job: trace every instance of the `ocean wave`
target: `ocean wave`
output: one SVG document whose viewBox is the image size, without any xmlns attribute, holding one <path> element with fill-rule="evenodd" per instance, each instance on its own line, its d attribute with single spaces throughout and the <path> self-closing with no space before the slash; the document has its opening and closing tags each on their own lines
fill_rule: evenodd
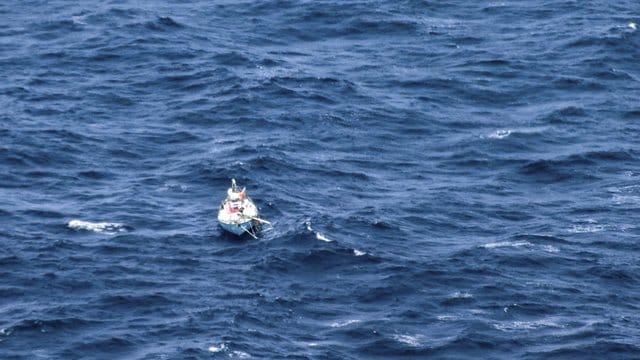
<svg viewBox="0 0 640 360">
<path fill-rule="evenodd" d="M 246 359 L 251 358 L 251 356 L 249 353 L 242 351 L 238 350 L 234 350 L 229 353 L 229 357 L 231 358 Z"/>
<path fill-rule="evenodd" d="M 635 272 L 624 269 L 619 269 L 607 267 L 605 266 L 597 265 L 591 267 L 587 269 L 586 273 L 599 279 L 604 281 L 608 281 L 610 285 L 615 285 L 631 286 L 638 283 L 638 277 Z"/>
<path fill-rule="evenodd" d="M 614 162 L 623 163 L 637 159 L 637 154 L 631 150 L 610 150 L 606 151 L 590 151 L 554 159 L 544 159 L 531 161 L 519 168 L 519 173 L 527 176 L 534 180 L 552 183 L 567 181 L 588 180 L 594 180 L 599 178 L 591 171 L 585 171 L 596 165 L 602 163 L 610 164 Z"/>
<path fill-rule="evenodd" d="M 222 65 L 232 66 L 249 65 L 253 63 L 249 56 L 236 51 L 227 52 L 218 54 L 213 58 Z"/>
<path fill-rule="evenodd" d="M 306 230 L 315 234 L 316 239 L 325 242 L 333 242 L 334 240 L 328 238 L 324 235 L 318 231 L 316 231 L 311 227 L 311 223 L 310 220 L 309 220 L 305 222 Z"/>
<path fill-rule="evenodd" d="M 348 320 L 344 320 L 333 322 L 329 325 L 330 327 L 335 328 L 343 327 L 348 326 L 353 324 L 357 324 L 361 322 L 363 320 L 355 319 L 346 319 Z"/>
<path fill-rule="evenodd" d="M 449 298 L 456 299 L 468 299 L 473 298 L 473 295 L 467 292 L 464 292 L 456 291 L 449 296 Z"/>
<path fill-rule="evenodd" d="M 554 246 L 550 245 L 543 245 L 542 247 L 543 251 L 550 253 L 556 253 L 560 252 L 560 249 Z"/>
<path fill-rule="evenodd" d="M 425 337 L 421 335 L 395 334 L 397 335 L 393 335 L 393 338 L 400 343 L 414 347 L 418 347 L 422 345 L 425 341 Z"/>
<path fill-rule="evenodd" d="M 522 134 L 526 135 L 531 134 L 539 134 L 549 129 L 545 127 L 532 127 L 530 128 L 523 128 L 503 129 L 497 130 L 490 134 L 485 137 L 492 139 L 503 139 L 508 137 L 514 134 Z"/>
<path fill-rule="evenodd" d="M 68 222 L 68 227 L 75 230 L 83 230 L 92 231 L 98 233 L 111 234 L 115 234 L 128 231 L 128 227 L 124 224 L 120 223 L 100 222 L 92 222 L 74 219 Z"/>
<path fill-rule="evenodd" d="M 219 345 L 213 345 L 208 347 L 208 351 L 214 353 L 216 353 L 224 351 L 227 349 L 227 346 L 223 343 Z"/>
<path fill-rule="evenodd" d="M 380 262 L 379 258 L 368 256 L 355 256 L 352 249 L 340 247 L 336 242 L 331 242 L 324 246 L 319 246 L 312 249 L 308 249 L 304 246 L 296 250 L 293 249 L 301 246 L 300 239 L 300 235 L 294 235 L 291 242 L 299 245 L 291 249 L 272 252 L 267 255 L 259 262 L 251 267 L 256 271 L 260 271 L 266 273 L 289 273 L 294 270 L 298 274 L 330 271 L 332 272 L 347 267 L 356 265 L 363 266 L 367 264 L 375 264 Z"/>
<path fill-rule="evenodd" d="M 488 138 L 497 139 L 502 139 L 511 135 L 512 131 L 510 130 L 496 130 L 496 131 L 488 135 Z"/>
<path fill-rule="evenodd" d="M 605 231 L 610 227 L 608 225 L 600 224 L 581 224 L 579 225 L 573 225 L 568 231 L 571 233 L 595 233 Z"/>
<path fill-rule="evenodd" d="M 6 336 L 28 333 L 28 332 L 45 333 L 67 332 L 79 329 L 86 329 L 101 323 L 100 321 L 86 319 L 78 317 L 60 317 L 62 318 L 44 319 L 25 319 L 7 328 L 3 328 L 0 334 Z"/>
<path fill-rule="evenodd" d="M 586 343 L 581 343 L 570 346 L 564 345 L 558 345 L 552 350 L 532 353 L 530 354 L 535 357 L 550 358 L 550 357 L 571 359 L 582 358 L 605 358 L 610 357 L 612 353 L 620 354 L 621 358 L 634 358 L 640 351 L 640 346 L 633 344 L 626 343 L 620 340 L 615 341 L 599 340 Z"/>
<path fill-rule="evenodd" d="M 533 244 L 527 241 L 503 241 L 499 242 L 494 242 L 485 244 L 480 246 L 481 247 L 487 249 L 492 249 L 506 247 L 523 247 L 532 246 Z"/>
<path fill-rule="evenodd" d="M 510 248 L 521 249 L 519 248 L 527 249 L 530 251 L 540 251 L 545 252 L 549 254 L 556 254 L 561 251 L 559 247 L 549 244 L 544 244 L 543 241 L 548 241 L 538 239 L 535 243 L 525 240 L 502 241 L 498 242 L 494 242 L 481 245 L 480 247 L 488 250 L 492 250 L 505 248 Z M 535 239 L 535 237 L 525 236 L 520 236 L 520 238 L 527 239 Z M 566 241 L 560 241 L 560 243 L 566 243 Z M 554 243 L 558 243 L 555 240 Z"/>
<path fill-rule="evenodd" d="M 0 64 L 3 75 L 0 85 L 0 299 L 0 352 L 10 358 L 307 358 L 320 359 L 391 358 L 540 358 L 638 357 L 635 291 L 638 287 L 640 169 L 637 55 L 640 43 L 636 17 L 620 4 L 569 1 L 546 6 L 530 1 L 495 3 L 448 1 L 271 1 L 165 2 L 162 6 L 128 0 L 91 5 L 54 0 L 0 5 Z M 218 226 L 215 215 L 232 177 L 239 180 L 274 227 L 254 239 L 230 235 Z"/>
<path fill-rule="evenodd" d="M 548 328 L 562 328 L 566 325 L 561 324 L 554 320 L 550 319 L 540 319 L 542 320 L 524 321 L 510 321 L 495 323 L 493 325 L 496 329 L 507 332 L 533 330 Z"/>
<path fill-rule="evenodd" d="M 185 28 L 185 25 L 168 16 L 158 16 L 155 20 L 146 22 L 144 25 L 147 29 L 155 31 L 165 31 L 172 30 L 181 29 Z"/>
<path fill-rule="evenodd" d="M 319 232 L 316 232 L 316 238 L 319 240 L 326 242 L 331 242 L 334 241 L 330 239 L 325 236 Z"/>
<path fill-rule="evenodd" d="M 612 201 L 616 204 L 620 205 L 624 205 L 631 204 L 636 205 L 640 204 L 640 195 L 626 195 L 614 194 L 612 198 Z"/>
</svg>

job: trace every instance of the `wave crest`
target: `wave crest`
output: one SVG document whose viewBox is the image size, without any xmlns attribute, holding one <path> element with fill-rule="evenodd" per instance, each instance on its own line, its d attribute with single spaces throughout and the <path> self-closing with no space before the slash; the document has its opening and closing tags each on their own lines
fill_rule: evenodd
<svg viewBox="0 0 640 360">
<path fill-rule="evenodd" d="M 68 227 L 74 230 L 83 230 L 92 231 L 97 233 L 114 234 L 127 231 L 127 226 L 121 223 L 99 222 L 92 222 L 74 219 L 68 222 Z"/>
</svg>

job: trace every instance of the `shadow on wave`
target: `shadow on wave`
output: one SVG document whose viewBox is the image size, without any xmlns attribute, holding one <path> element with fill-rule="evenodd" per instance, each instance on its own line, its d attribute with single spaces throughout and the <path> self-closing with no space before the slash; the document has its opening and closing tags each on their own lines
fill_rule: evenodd
<svg viewBox="0 0 640 360">
<path fill-rule="evenodd" d="M 638 156 L 634 150 L 611 150 L 609 151 L 595 151 L 571 155 L 556 159 L 547 159 L 532 161 L 518 168 L 518 173 L 524 176 L 529 180 L 545 183 L 554 183 L 566 181 L 590 181 L 600 179 L 600 176 L 593 175 L 596 166 L 606 165 L 610 166 L 615 163 L 637 162 Z"/>
<path fill-rule="evenodd" d="M 310 274 L 315 274 L 318 272 L 338 272 L 342 269 L 355 266 L 370 265 L 374 265 L 380 263 L 381 259 L 368 254 L 357 256 L 352 248 L 347 248 L 336 245 L 332 249 L 322 248 L 317 248 L 306 250 L 301 249 L 297 250 L 283 249 L 273 252 L 267 256 L 258 264 L 253 267 L 252 271 L 258 271 L 262 273 L 290 273 L 295 275 Z M 310 241 L 318 242 L 314 235 L 306 233 L 300 235 L 308 237 Z M 298 237 L 297 241 L 301 241 Z"/>
</svg>

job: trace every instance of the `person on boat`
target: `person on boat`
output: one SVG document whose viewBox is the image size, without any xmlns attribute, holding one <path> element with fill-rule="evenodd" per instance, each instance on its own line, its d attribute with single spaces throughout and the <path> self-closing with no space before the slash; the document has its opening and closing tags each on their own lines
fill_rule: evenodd
<svg viewBox="0 0 640 360">
<path fill-rule="evenodd" d="M 236 191 L 235 187 L 231 187 L 233 188 L 228 189 L 228 200 L 229 206 L 228 208 L 230 213 L 234 213 L 239 212 L 242 214 L 244 210 L 244 204 L 246 197 L 245 188 L 240 191 Z"/>
</svg>

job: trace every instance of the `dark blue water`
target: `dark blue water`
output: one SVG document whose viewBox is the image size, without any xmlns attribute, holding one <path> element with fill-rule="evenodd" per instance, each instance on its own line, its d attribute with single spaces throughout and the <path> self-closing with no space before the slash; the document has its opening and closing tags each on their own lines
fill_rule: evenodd
<svg viewBox="0 0 640 360">
<path fill-rule="evenodd" d="M 0 8 L 0 359 L 398 359 L 402 358 L 565 359 L 640 359 L 640 30 L 640 7 L 636 1 L 237 1 L 83 1 L 4 1 Z M 273 227 L 264 229 L 258 241 L 222 233 L 215 215 L 233 176 L 247 189 Z"/>
</svg>

